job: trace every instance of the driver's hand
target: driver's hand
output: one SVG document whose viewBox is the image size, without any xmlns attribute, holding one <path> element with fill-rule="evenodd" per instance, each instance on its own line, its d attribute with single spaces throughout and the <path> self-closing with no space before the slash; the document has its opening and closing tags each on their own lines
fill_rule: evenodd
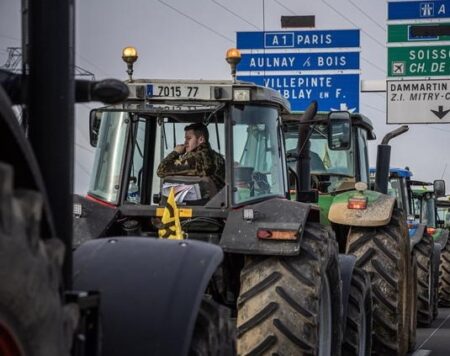
<svg viewBox="0 0 450 356">
<path fill-rule="evenodd" d="M 176 145 L 174 149 L 174 151 L 180 154 L 183 154 L 185 151 L 185 145 L 183 144 L 178 144 L 180 145 Z"/>
</svg>

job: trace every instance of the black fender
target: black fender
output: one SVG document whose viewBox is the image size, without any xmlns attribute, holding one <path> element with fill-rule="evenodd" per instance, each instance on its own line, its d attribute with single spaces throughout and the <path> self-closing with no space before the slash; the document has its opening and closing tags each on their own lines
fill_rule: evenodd
<svg viewBox="0 0 450 356">
<path fill-rule="evenodd" d="M 439 238 L 434 239 L 434 242 L 440 244 L 442 250 L 443 249 L 444 249 L 448 241 L 449 231 L 446 229 L 441 229 L 441 234 L 437 237 Z"/>
<path fill-rule="evenodd" d="M 73 247 L 77 247 L 87 240 L 105 236 L 105 233 L 110 226 L 116 221 L 119 214 L 119 209 L 114 206 L 103 205 L 99 203 L 82 196 L 74 194 L 72 203 L 81 205 L 81 216 L 75 216 L 73 220 Z"/>
<path fill-rule="evenodd" d="M 304 203 L 277 198 L 273 198 L 259 203 L 231 210 L 226 221 L 220 244 L 225 252 L 252 255 L 298 255 L 300 252 L 301 239 L 310 210 L 310 205 Z M 259 229 L 292 230 L 298 231 L 296 240 L 289 241 L 283 240 L 266 240 L 258 239 L 257 233 Z M 253 212 L 253 218 L 244 217 L 243 213 L 244 209 L 251 209 Z"/>
<path fill-rule="evenodd" d="M 339 261 L 340 273 L 342 284 L 342 306 L 343 304 L 342 323 L 341 323 L 343 330 L 343 334 L 346 334 L 344 329 L 346 325 L 349 298 L 350 294 L 352 277 L 356 262 L 356 257 L 352 255 L 347 255 L 339 254 Z"/>
<path fill-rule="evenodd" d="M 419 224 L 414 234 L 415 235 L 410 236 L 410 251 L 412 251 L 415 245 L 420 242 L 425 232 L 425 230 L 426 226 L 423 224 Z"/>
<path fill-rule="evenodd" d="M 74 288 L 78 290 L 94 290 L 100 292 L 101 299 L 100 304 L 102 340 L 102 355 L 187 355 L 197 315 L 203 294 L 212 275 L 223 259 L 223 251 L 217 246 L 199 241 L 181 240 L 166 240 L 138 237 L 115 237 L 91 240 L 84 243 L 74 252 Z"/>
</svg>

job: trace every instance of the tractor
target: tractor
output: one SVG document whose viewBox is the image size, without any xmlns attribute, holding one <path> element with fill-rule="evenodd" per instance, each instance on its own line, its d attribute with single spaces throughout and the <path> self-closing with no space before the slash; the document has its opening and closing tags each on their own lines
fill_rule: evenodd
<svg viewBox="0 0 450 356">
<path fill-rule="evenodd" d="M 437 209 L 437 227 L 442 228 L 444 228 L 448 230 L 450 227 L 450 201 L 449 196 L 445 196 L 445 197 L 438 198 L 436 201 Z"/>
<path fill-rule="evenodd" d="M 411 189 L 418 182 L 411 179 L 413 173 L 408 169 L 390 168 L 388 194 L 396 197 L 397 207 L 405 212 L 407 219 L 412 254 L 417 263 L 417 308 L 416 319 L 418 324 L 422 326 L 429 326 L 433 320 L 437 317 L 438 309 L 438 275 L 441 251 L 441 246 L 433 236 L 435 229 L 428 224 L 425 218 L 420 218 L 421 214 L 420 203 L 417 199 L 417 192 Z M 375 170 L 371 168 L 371 174 L 375 175 Z M 424 205 L 424 212 L 427 210 Z"/>
<path fill-rule="evenodd" d="M 338 245 L 333 231 L 320 224 L 320 210 L 310 202 L 310 192 L 303 190 L 293 200 L 288 181 L 299 182 L 299 171 L 288 170 L 281 116 L 290 114 L 290 104 L 279 93 L 269 88 L 235 80 L 236 66 L 240 58 L 239 51 L 232 49 L 227 52 L 227 62 L 231 65 L 232 81 L 134 79 L 132 65 L 137 58 L 137 50 L 128 48 L 123 53 L 130 77 L 126 83 L 130 91 L 128 99 L 120 104 L 94 109 L 90 114 L 90 140 L 96 151 L 90 186 L 86 196 L 76 196 L 74 201 L 75 269 L 74 285 L 82 290 L 102 290 L 101 312 L 108 318 L 103 334 L 104 346 L 107 355 L 117 352 L 116 340 L 124 332 L 134 337 L 125 350 L 130 354 L 154 349 L 153 331 L 162 325 L 153 325 L 149 304 L 152 300 L 152 284 L 138 291 L 135 286 L 144 284 L 155 271 L 147 267 L 150 256 L 140 249 L 140 244 L 149 240 L 162 241 L 160 232 L 165 229 L 164 215 L 169 209 L 178 221 L 182 236 L 177 242 L 181 246 L 198 240 L 220 247 L 224 254 L 223 261 L 208 281 L 203 291 L 193 293 L 208 307 L 192 313 L 193 342 L 217 355 L 240 354 L 337 354 L 371 354 L 371 302 L 370 283 L 367 273 L 355 267 L 355 257 L 338 255 Z M 184 128 L 191 123 L 202 123 L 208 127 L 211 147 L 225 159 L 225 185 L 218 190 L 207 176 L 176 175 L 161 178 L 156 175 L 159 164 L 177 145 L 184 142 Z M 185 310 L 184 300 L 194 292 L 183 292 L 184 284 L 159 303 L 161 312 L 175 309 L 169 314 L 175 318 L 179 309 Z M 176 258 L 160 265 L 159 269 L 188 268 L 191 261 Z M 316 115 L 317 103 L 313 102 L 301 119 L 309 122 Z M 117 259 L 113 251 L 129 245 L 129 258 Z M 176 204 L 172 206 L 169 185 L 191 193 L 175 195 Z M 117 274 L 126 285 L 116 282 Z"/>
<path fill-rule="evenodd" d="M 121 81 L 110 79 L 99 81 L 74 81 L 74 2 L 45 0 L 38 2 L 24 0 L 22 4 L 23 51 L 24 52 L 22 75 L 0 70 L 0 344 L 0 355 L 73 356 L 95 356 L 101 353 L 101 334 L 108 331 L 106 325 L 98 321 L 109 316 L 98 314 L 102 298 L 98 290 L 73 289 L 72 219 L 73 215 L 72 189 L 73 173 L 74 103 L 92 101 L 108 104 L 117 103 L 129 97 L 128 87 Z M 148 334 L 159 354 L 187 354 L 190 343 L 201 349 L 200 343 L 191 343 L 192 330 L 190 323 L 191 309 L 197 310 L 200 302 L 188 294 L 196 289 L 203 290 L 209 274 L 220 264 L 223 253 L 217 246 L 195 241 L 186 241 L 182 246 L 176 241 L 145 240 L 140 243 L 140 249 L 148 251 L 145 267 L 154 273 L 145 283 L 152 283 L 152 297 L 147 308 L 164 308 L 159 311 L 159 333 Z M 183 304 L 168 311 L 157 301 L 165 301 L 174 293 L 185 294 Z M 192 269 L 176 269 L 174 258 L 192 262 Z M 113 301 L 119 306 L 134 303 L 133 298 L 121 299 L 114 297 Z M 118 346 L 128 341 L 124 331 L 116 341 Z M 130 251 L 124 250 L 116 254 L 117 262 Z M 119 275 L 107 273 L 109 277 L 120 284 Z M 145 289 L 145 285 L 134 284 L 133 291 Z M 161 265 L 170 265 L 165 269 L 160 269 Z M 205 339 L 204 335 L 195 340 Z"/>
<path fill-rule="evenodd" d="M 450 305 L 449 288 L 449 280 L 448 263 L 450 247 L 448 241 L 448 230 L 439 226 L 438 215 L 438 210 L 439 198 L 445 196 L 445 182 L 442 180 L 435 180 L 433 183 L 421 181 L 410 181 L 410 187 L 413 199 L 412 202 L 412 211 L 414 218 L 422 224 L 426 226 L 426 232 L 430 235 L 436 246 L 440 246 L 439 253 L 440 257 L 439 272 L 436 272 L 434 276 L 437 280 L 435 284 L 439 285 L 438 301 L 436 303 L 444 307 Z M 435 307 L 435 315 L 437 312 L 437 307 Z"/>
<path fill-rule="evenodd" d="M 442 243 L 444 246 L 441 251 L 441 256 L 439 272 L 439 304 L 444 307 L 450 306 L 450 245 L 448 242 L 448 233 L 450 225 L 450 202 L 447 196 L 445 199 L 443 198 L 436 200 L 437 208 L 437 213 L 438 221 L 437 228 L 445 229 L 442 233 Z"/>
<path fill-rule="evenodd" d="M 405 213 L 395 205 L 395 199 L 387 194 L 390 154 L 389 140 L 407 131 L 407 127 L 401 127 L 386 135 L 378 147 L 376 191 L 369 190 L 369 170 L 367 141 L 376 139 L 370 119 L 359 113 L 332 112 L 328 114 L 320 113 L 309 122 L 302 122 L 299 113 L 283 116 L 288 164 L 292 167 L 301 165 L 302 171 L 311 170 L 310 176 L 298 177 L 301 182 L 299 192 L 312 189 L 316 194 L 310 198 L 318 203 L 321 223 L 329 226 L 336 234 L 340 253 L 357 257 L 356 265 L 370 273 L 373 299 L 373 339 L 372 346 L 375 353 L 405 355 L 408 349 L 413 349 L 415 341 L 416 322 L 410 315 L 415 314 L 415 291 L 409 288 L 414 285 L 415 263 L 411 257 Z M 305 130 L 300 142 L 296 132 L 299 128 Z M 301 152 L 296 151 L 299 144 L 302 148 Z M 329 125 L 335 120 L 336 125 Z"/>
</svg>

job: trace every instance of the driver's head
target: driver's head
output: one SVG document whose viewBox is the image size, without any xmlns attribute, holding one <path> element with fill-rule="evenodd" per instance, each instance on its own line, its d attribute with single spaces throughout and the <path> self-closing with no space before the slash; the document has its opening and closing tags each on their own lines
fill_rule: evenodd
<svg viewBox="0 0 450 356">
<path fill-rule="evenodd" d="M 184 128 L 185 132 L 185 146 L 186 152 L 191 152 L 201 144 L 206 142 L 208 144 L 209 137 L 209 133 L 207 128 L 204 124 L 200 123 L 196 123 L 188 125 Z"/>
</svg>

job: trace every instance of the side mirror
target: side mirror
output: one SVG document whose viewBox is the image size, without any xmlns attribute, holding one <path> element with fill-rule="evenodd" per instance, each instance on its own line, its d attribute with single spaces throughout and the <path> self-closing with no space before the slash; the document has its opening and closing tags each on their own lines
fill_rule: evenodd
<svg viewBox="0 0 450 356">
<path fill-rule="evenodd" d="M 90 125 L 89 133 L 90 143 L 92 147 L 96 147 L 97 143 L 101 120 L 102 112 L 94 109 L 95 110 L 91 110 L 90 114 L 90 118 L 89 127 Z"/>
<path fill-rule="evenodd" d="M 441 197 L 445 196 L 445 181 L 443 180 L 434 180 L 433 185 L 434 189 L 434 193 L 436 197 Z"/>
<path fill-rule="evenodd" d="M 328 146 L 330 150 L 346 150 L 350 149 L 351 145 L 351 120 L 350 113 L 346 111 L 334 111 L 329 113 L 328 118 Z"/>
</svg>

